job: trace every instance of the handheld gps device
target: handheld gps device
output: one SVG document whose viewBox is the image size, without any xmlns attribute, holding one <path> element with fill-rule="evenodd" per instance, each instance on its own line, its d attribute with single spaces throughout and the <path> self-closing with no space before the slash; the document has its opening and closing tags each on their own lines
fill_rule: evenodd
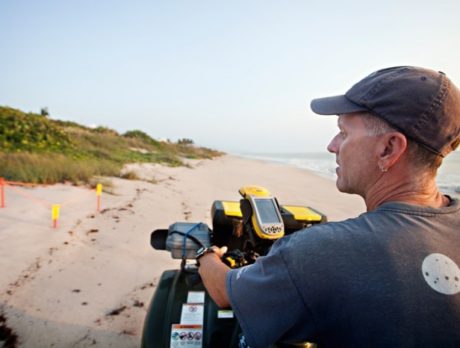
<svg viewBox="0 0 460 348">
<path fill-rule="evenodd" d="M 239 192 L 250 204 L 252 211 L 251 222 L 258 237 L 264 239 L 278 239 L 284 236 L 284 226 L 278 204 L 275 198 L 271 195 L 269 191 L 264 188 L 257 186 L 245 186 L 240 188 Z"/>
</svg>

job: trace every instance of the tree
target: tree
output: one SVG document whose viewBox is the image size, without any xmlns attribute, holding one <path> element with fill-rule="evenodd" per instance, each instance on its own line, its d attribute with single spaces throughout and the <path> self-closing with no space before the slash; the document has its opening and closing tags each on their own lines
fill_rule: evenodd
<svg viewBox="0 0 460 348">
<path fill-rule="evenodd" d="M 44 108 L 41 108 L 40 112 L 41 116 L 48 117 L 49 115 L 49 111 L 47 107 L 42 107 Z"/>
<path fill-rule="evenodd" d="M 184 139 L 180 139 L 176 142 L 179 144 L 186 145 L 190 145 L 194 144 L 194 141 L 192 139 L 186 138 L 182 138 Z"/>
</svg>

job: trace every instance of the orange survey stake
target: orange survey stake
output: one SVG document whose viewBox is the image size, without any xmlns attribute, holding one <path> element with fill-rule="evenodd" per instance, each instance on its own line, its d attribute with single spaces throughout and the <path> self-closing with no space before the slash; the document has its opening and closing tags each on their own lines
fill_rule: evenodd
<svg viewBox="0 0 460 348">
<path fill-rule="evenodd" d="M 0 207 L 3 208 L 5 207 L 5 197 L 4 190 L 5 182 L 4 178 L 1 178 L 0 176 Z"/>
</svg>

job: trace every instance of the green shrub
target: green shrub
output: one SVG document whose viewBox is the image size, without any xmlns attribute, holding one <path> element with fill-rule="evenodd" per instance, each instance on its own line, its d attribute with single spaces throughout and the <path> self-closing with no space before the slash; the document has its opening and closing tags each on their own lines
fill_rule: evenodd
<svg viewBox="0 0 460 348">
<path fill-rule="evenodd" d="M 210 158 L 221 155 L 219 152 L 194 146 L 192 140 L 184 138 L 177 144 L 159 142 L 140 130 L 129 131 L 120 136 L 116 131 L 106 127 L 89 128 L 70 121 L 51 120 L 45 115 L 26 113 L 12 108 L 0 106 L 0 175 L 10 180 L 38 183 L 51 183 L 69 181 L 76 183 L 89 181 L 91 177 L 96 175 L 119 176 L 120 171 L 124 164 L 136 162 L 149 162 L 166 164 L 172 166 L 178 166 L 183 165 L 181 158 Z"/>
<path fill-rule="evenodd" d="M 8 151 L 15 152 L 27 151 L 32 152 L 57 151 L 61 152 L 71 149 L 71 142 L 68 136 L 62 129 L 47 118 L 37 114 L 26 114 L 18 110 L 4 107 L 0 107 L 0 148 Z"/>
<path fill-rule="evenodd" d="M 183 145 L 193 145 L 194 143 L 195 142 L 191 139 L 187 138 L 182 138 L 177 141 L 178 144 Z"/>
<path fill-rule="evenodd" d="M 148 144 L 153 145 L 156 147 L 160 146 L 160 142 L 150 137 L 149 135 L 142 131 L 138 130 L 130 130 L 132 131 L 128 131 L 123 134 L 123 137 L 137 139 L 141 140 L 144 144 Z"/>
</svg>

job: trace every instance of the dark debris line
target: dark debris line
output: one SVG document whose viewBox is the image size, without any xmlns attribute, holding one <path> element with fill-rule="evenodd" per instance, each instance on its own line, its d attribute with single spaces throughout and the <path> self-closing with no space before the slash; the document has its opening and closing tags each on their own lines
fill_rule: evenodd
<svg viewBox="0 0 460 348">
<path fill-rule="evenodd" d="M 0 314 L 0 343 L 3 343 L 3 347 L 6 348 L 16 348 L 18 344 L 18 337 L 16 333 L 9 327 L 7 325 L 7 321 L 5 317 L 1 312 Z"/>
</svg>

